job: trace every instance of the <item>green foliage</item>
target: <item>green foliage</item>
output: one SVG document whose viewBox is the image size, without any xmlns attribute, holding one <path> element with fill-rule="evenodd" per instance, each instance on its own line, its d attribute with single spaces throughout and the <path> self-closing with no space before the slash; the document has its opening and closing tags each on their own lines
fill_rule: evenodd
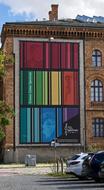
<svg viewBox="0 0 104 190">
<path fill-rule="evenodd" d="M 15 115 L 13 109 L 9 106 L 3 101 L 0 101 L 0 142 L 4 139 L 5 135 L 4 131 L 5 127 L 5 126 L 9 125 L 10 121 L 11 118 Z"/>
<path fill-rule="evenodd" d="M 96 152 L 102 150 L 104 150 L 104 147 L 103 143 L 101 148 L 101 145 L 100 145 L 96 143 L 92 144 L 87 147 L 87 152 Z"/>
<path fill-rule="evenodd" d="M 5 137 L 5 126 L 9 125 L 10 121 L 10 120 L 14 115 L 13 109 L 3 101 L 1 99 L 0 101 L 0 142 L 2 142 Z M 14 62 L 14 58 L 11 54 L 9 57 L 4 54 L 2 50 L 0 50 L 0 78 L 3 78 L 5 75 L 5 63 L 10 63 L 8 62 L 12 63 Z"/>
<path fill-rule="evenodd" d="M 4 60 L 5 62 L 5 56 L 3 52 L 3 51 L 0 50 L 0 77 L 3 77 L 5 73 Z"/>
<path fill-rule="evenodd" d="M 14 63 L 14 58 L 13 54 L 9 55 L 6 55 L 1 49 L 0 51 L 0 77 L 3 77 L 5 74 L 5 64 L 8 63 Z"/>
<path fill-rule="evenodd" d="M 0 129 L 0 142 L 2 142 L 5 137 L 5 133 L 1 127 Z"/>
</svg>

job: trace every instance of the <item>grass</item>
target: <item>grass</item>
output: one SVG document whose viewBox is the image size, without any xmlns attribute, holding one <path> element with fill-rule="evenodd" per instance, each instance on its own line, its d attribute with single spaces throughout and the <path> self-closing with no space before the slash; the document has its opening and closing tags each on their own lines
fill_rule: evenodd
<svg viewBox="0 0 104 190">
<path fill-rule="evenodd" d="M 71 174 L 61 173 L 62 172 L 56 173 L 58 172 L 54 172 L 52 173 L 48 173 L 47 175 L 49 176 L 56 177 L 69 178 L 75 178 L 75 176 Z"/>
</svg>

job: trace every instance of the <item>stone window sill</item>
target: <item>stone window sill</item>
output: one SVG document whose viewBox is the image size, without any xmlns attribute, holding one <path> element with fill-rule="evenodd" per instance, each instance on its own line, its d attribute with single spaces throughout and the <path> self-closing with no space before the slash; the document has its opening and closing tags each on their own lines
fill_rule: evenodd
<svg viewBox="0 0 104 190">
<path fill-rule="evenodd" d="M 91 106 L 100 107 L 104 107 L 104 101 L 100 102 L 91 102 Z"/>
</svg>

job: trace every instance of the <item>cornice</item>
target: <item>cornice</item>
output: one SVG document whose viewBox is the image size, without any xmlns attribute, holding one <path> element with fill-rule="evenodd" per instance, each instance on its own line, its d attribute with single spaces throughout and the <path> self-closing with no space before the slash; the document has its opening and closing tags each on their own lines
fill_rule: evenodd
<svg viewBox="0 0 104 190">
<path fill-rule="evenodd" d="M 51 36 L 55 38 L 62 38 L 69 39 L 67 38 L 74 39 L 104 39 L 104 29 L 100 28 L 92 28 L 83 27 L 85 28 L 80 27 L 76 27 L 60 26 L 43 26 L 39 25 L 35 26 L 31 25 L 4 25 L 3 28 L 1 35 L 1 39 L 3 44 L 4 42 L 6 37 L 42 37 L 44 38 L 51 37 Z"/>
</svg>

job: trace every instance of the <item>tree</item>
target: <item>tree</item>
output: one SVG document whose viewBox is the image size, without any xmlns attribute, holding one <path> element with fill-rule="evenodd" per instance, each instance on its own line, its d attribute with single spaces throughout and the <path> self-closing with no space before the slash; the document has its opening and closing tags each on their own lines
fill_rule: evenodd
<svg viewBox="0 0 104 190">
<path fill-rule="evenodd" d="M 5 73 L 5 71 L 4 62 L 6 58 L 4 53 L 2 53 L 4 52 L 0 50 L 0 77 L 3 77 Z"/>
<path fill-rule="evenodd" d="M 13 109 L 2 100 L 1 99 L 0 97 L 0 142 L 2 142 L 4 140 L 5 136 L 5 126 L 9 125 L 11 117 L 15 116 L 14 115 L 14 113 Z M 6 57 L 2 50 L 0 50 L 0 78 L 6 77 L 5 76 L 5 72 L 6 74 L 5 69 L 5 64 L 3 63 L 7 62 L 8 59 Z"/>
</svg>

